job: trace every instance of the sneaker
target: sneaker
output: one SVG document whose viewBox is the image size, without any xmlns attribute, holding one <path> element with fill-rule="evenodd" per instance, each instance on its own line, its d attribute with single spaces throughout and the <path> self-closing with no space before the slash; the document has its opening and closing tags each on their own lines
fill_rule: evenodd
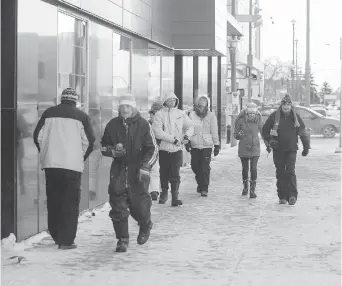
<svg viewBox="0 0 342 286">
<path fill-rule="evenodd" d="M 67 250 L 76 249 L 77 247 L 77 245 L 76 244 L 73 244 L 69 245 L 60 245 L 59 244 L 58 249 L 63 250 Z"/>
<path fill-rule="evenodd" d="M 287 203 L 286 199 L 279 199 L 279 204 L 287 204 Z"/>
<path fill-rule="evenodd" d="M 208 191 L 203 190 L 201 193 L 202 198 L 203 197 L 207 197 L 208 195 Z"/>
<path fill-rule="evenodd" d="M 297 200 L 294 196 L 291 196 L 289 199 L 289 205 L 295 205 L 295 204 Z"/>
<path fill-rule="evenodd" d="M 116 250 L 116 252 L 127 252 L 127 250 L 129 243 L 129 239 L 127 238 L 120 238 L 117 243 Z"/>
<path fill-rule="evenodd" d="M 137 238 L 137 242 L 139 245 L 143 245 L 144 244 L 148 241 L 153 224 L 151 220 L 144 225 L 140 226 L 139 234 Z"/>
<path fill-rule="evenodd" d="M 151 195 L 151 199 L 154 201 L 157 201 L 158 199 L 159 192 L 155 191 L 153 191 L 149 194 Z"/>
</svg>

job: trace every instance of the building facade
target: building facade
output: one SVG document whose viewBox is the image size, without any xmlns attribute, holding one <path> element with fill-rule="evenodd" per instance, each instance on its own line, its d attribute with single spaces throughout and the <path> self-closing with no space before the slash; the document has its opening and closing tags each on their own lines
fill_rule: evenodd
<svg viewBox="0 0 342 286">
<path fill-rule="evenodd" d="M 212 98 L 212 108 L 218 116 L 221 138 L 225 136 L 224 114 L 226 89 L 224 83 L 227 76 L 225 66 L 227 47 L 227 36 L 240 35 L 241 29 L 236 20 L 230 22 L 225 0 L 96 0 L 14 0 L 1 3 L 1 84 L 1 194 L 2 198 L 1 229 L 2 238 L 14 233 L 19 241 L 47 229 L 47 216 L 44 172 L 40 168 L 39 157 L 32 138 L 33 131 L 41 115 L 48 107 L 59 104 L 61 91 L 67 87 L 74 87 L 80 95 L 79 107 L 91 117 L 98 147 L 105 126 L 109 120 L 118 114 L 118 96 L 129 91 L 136 97 L 138 109 L 145 118 L 153 101 L 160 98 L 168 91 L 174 91 L 180 101 L 180 109 L 190 109 L 197 94 L 206 93 Z M 110 160 L 101 156 L 99 149 L 95 149 L 86 163 L 82 181 L 81 211 L 95 207 L 107 201 Z"/>
</svg>

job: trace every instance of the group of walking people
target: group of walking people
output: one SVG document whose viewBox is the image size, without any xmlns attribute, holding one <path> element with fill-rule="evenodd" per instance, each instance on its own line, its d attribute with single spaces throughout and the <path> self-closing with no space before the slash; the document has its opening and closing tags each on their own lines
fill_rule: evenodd
<svg viewBox="0 0 342 286">
<path fill-rule="evenodd" d="M 159 204 L 165 204 L 169 198 L 169 188 L 171 193 L 171 207 L 178 207 L 184 203 L 178 195 L 181 181 L 180 170 L 183 160 L 183 147 L 191 154 L 191 165 L 197 184 L 197 192 L 203 197 L 207 197 L 210 180 L 210 165 L 212 153 L 215 157 L 220 153 L 217 119 L 214 113 L 210 111 L 210 98 L 203 94 L 196 98 L 193 110 L 188 113 L 178 109 L 179 100 L 174 93 L 168 92 L 163 100 L 154 102 L 150 110 L 150 121 L 145 120 L 138 112 L 134 96 L 127 94 L 119 97 L 119 115 L 108 122 L 100 143 L 101 154 L 112 159 L 108 190 L 111 209 L 109 215 L 112 221 L 117 240 L 116 252 L 126 252 L 129 244 L 128 218 L 130 214 L 139 225 L 138 244 L 144 244 L 148 241 L 153 224 L 151 218 L 151 210 L 152 200 L 159 200 Z M 81 177 L 85 162 L 94 148 L 95 136 L 88 116 L 76 107 L 78 96 L 75 90 L 68 88 L 62 92 L 60 104 L 46 110 L 40 119 L 34 133 L 34 141 L 40 153 L 41 168 L 45 170 L 48 214 L 48 228 L 51 236 L 60 249 L 72 249 L 77 247 L 74 242 L 76 235 L 79 210 Z M 302 154 L 306 156 L 310 147 L 309 138 L 305 132 L 304 123 L 294 110 L 289 95 L 283 99 L 278 111 L 273 113 L 263 125 L 255 104 L 249 104 L 239 115 L 235 123 L 234 137 L 240 141 L 238 151 L 242 166 L 243 195 L 250 193 L 250 198 L 256 198 L 257 163 L 260 155 L 260 145 L 259 134 L 260 132 L 269 152 L 273 149 L 273 155 L 276 168 L 278 195 L 281 203 L 294 204 L 297 198 L 296 176 L 294 170 L 298 137 L 302 139 L 304 150 Z"/>
</svg>

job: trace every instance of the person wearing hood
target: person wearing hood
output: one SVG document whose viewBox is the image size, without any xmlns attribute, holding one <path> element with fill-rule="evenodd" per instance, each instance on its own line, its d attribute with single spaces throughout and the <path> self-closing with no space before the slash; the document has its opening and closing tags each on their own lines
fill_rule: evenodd
<svg viewBox="0 0 342 286">
<path fill-rule="evenodd" d="M 179 206 L 183 203 L 179 198 L 180 174 L 180 168 L 182 164 L 182 145 L 188 143 L 189 138 L 193 135 L 193 124 L 189 117 L 181 110 L 177 109 L 179 101 L 174 92 L 168 92 L 163 101 L 163 108 L 155 114 L 152 126 L 157 139 L 161 140 L 159 148 L 160 179 L 160 183 L 162 191 L 159 200 L 159 204 L 165 204 L 168 199 L 169 181 L 171 186 L 171 193 L 172 197 L 171 206 Z"/>
<path fill-rule="evenodd" d="M 201 95 L 196 100 L 194 106 L 194 110 L 190 112 L 189 116 L 194 124 L 194 133 L 190 140 L 189 144 L 186 145 L 186 150 L 191 153 L 191 167 L 195 175 L 197 186 L 197 193 L 200 193 L 202 197 L 207 197 L 210 178 L 210 169 L 211 155 L 214 146 L 214 156 L 219 155 L 220 148 L 217 119 L 214 113 L 209 110 L 210 100 L 206 95 Z"/>
<path fill-rule="evenodd" d="M 157 159 L 158 153 L 157 144 L 150 124 L 142 117 L 136 108 L 136 102 L 134 98 L 130 93 L 119 97 L 119 116 L 112 119 L 106 126 L 101 142 L 101 150 L 103 155 L 114 159 L 113 160 L 110 171 L 110 181 L 108 189 L 111 208 L 109 215 L 112 221 L 117 240 L 116 252 L 126 252 L 129 244 L 128 218 L 130 213 L 137 222 L 140 228 L 137 239 L 137 243 L 141 245 L 148 241 L 153 224 L 151 220 L 151 214 L 150 209 L 152 204 L 150 195 L 148 191 L 150 180 L 150 171 Z"/>
<path fill-rule="evenodd" d="M 150 190 L 150 194 L 153 201 L 157 201 L 160 193 L 160 185 L 159 168 L 159 164 L 158 160 L 157 160 L 151 171 Z M 149 122 L 152 127 L 153 120 L 156 113 L 157 112 L 163 108 L 163 102 L 159 100 L 153 102 L 150 110 L 149 111 L 149 112 L 150 117 Z M 158 145 L 160 144 L 160 140 L 156 139 Z"/>
<path fill-rule="evenodd" d="M 77 108 L 77 103 L 80 97 L 73 88 L 66 88 L 61 95 L 61 104 L 48 108 L 42 115 L 34 131 L 34 142 L 39 152 L 40 157 L 41 167 L 45 171 L 47 204 L 48 214 L 48 229 L 51 236 L 61 250 L 73 249 L 77 247 L 74 241 L 76 237 L 79 213 L 79 207 L 81 192 L 81 178 L 84 168 L 84 163 L 92 152 L 95 139 L 94 132 L 88 115 Z"/>
<path fill-rule="evenodd" d="M 239 140 L 238 151 L 238 155 L 240 158 L 242 166 L 242 174 L 243 188 L 242 195 L 244 196 L 248 194 L 248 190 L 250 193 L 250 198 L 256 198 L 257 196 L 255 192 L 256 188 L 257 176 L 257 166 L 260 155 L 260 146 L 259 133 L 261 133 L 262 127 L 262 121 L 261 114 L 257 110 L 257 105 L 254 103 L 249 103 L 246 107 L 238 116 L 235 122 L 234 133 L 234 138 Z M 249 176 L 249 172 L 251 180 L 249 181 Z M 248 184 L 250 182 L 250 190 Z"/>
<path fill-rule="evenodd" d="M 305 125 L 300 116 L 296 112 L 290 97 L 287 93 L 282 100 L 281 105 L 278 110 L 272 113 L 266 121 L 262 129 L 262 133 L 266 143 L 267 149 L 269 153 L 273 150 L 273 159 L 276 170 L 277 186 L 277 191 L 280 204 L 285 204 L 288 202 L 290 206 L 295 204 L 298 196 L 296 175 L 295 170 L 295 166 L 298 148 L 298 135 L 302 141 L 303 147 L 302 156 L 307 156 L 310 148 L 310 135 L 306 131 Z"/>
</svg>

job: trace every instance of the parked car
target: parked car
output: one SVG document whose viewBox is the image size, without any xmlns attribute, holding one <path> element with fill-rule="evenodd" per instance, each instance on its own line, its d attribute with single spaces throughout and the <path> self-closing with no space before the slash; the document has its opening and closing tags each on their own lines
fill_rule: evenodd
<svg viewBox="0 0 342 286">
<path fill-rule="evenodd" d="M 331 138 L 335 137 L 336 133 L 340 133 L 340 120 L 336 118 L 332 117 L 326 117 L 312 109 L 301 106 L 297 106 L 296 111 L 300 116 L 304 122 L 307 128 L 311 128 L 311 135 L 322 135 L 327 138 Z M 264 123 L 270 114 L 277 109 L 266 109 L 260 111 Z"/>
</svg>

